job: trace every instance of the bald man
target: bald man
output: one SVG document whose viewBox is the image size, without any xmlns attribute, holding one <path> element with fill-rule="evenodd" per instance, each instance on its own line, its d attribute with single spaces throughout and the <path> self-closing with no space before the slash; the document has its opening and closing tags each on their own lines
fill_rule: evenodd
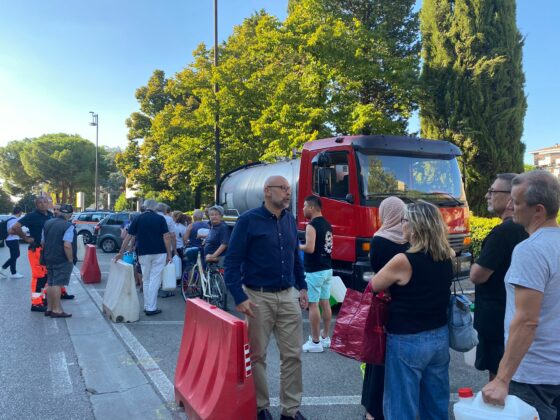
<svg viewBox="0 0 560 420">
<path fill-rule="evenodd" d="M 306 308 L 308 303 L 307 290 L 302 262 L 299 256 L 296 221 L 288 209 L 291 198 L 291 187 L 284 177 L 274 176 L 266 179 L 264 186 L 264 202 L 262 206 L 248 211 L 240 216 L 232 233 L 225 259 L 225 281 L 237 305 L 236 309 L 247 317 L 252 359 L 252 366 L 257 398 L 257 420 L 273 419 L 269 411 L 270 403 L 266 375 L 266 352 L 270 336 L 274 333 L 281 358 L 280 391 L 281 419 L 306 419 L 299 411 L 303 392 L 301 355 L 303 342 L 301 308 Z M 299 306 L 297 297 L 299 293 Z"/>
<path fill-rule="evenodd" d="M 35 201 L 36 209 L 32 212 L 27 214 L 16 222 L 12 228 L 13 234 L 17 235 L 29 244 L 28 255 L 31 268 L 31 311 L 40 312 L 45 312 L 48 306 L 44 304 L 43 291 L 47 281 L 47 270 L 45 266 L 40 263 L 41 243 L 42 232 L 45 222 L 54 216 L 49 210 L 49 202 L 48 198 L 44 196 L 40 196 Z M 22 226 L 26 226 L 29 230 L 29 236 L 28 238 L 22 230 Z"/>
</svg>

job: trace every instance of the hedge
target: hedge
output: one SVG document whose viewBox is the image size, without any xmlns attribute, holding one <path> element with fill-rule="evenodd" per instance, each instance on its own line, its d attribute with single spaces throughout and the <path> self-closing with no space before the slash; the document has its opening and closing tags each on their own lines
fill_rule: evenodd
<svg viewBox="0 0 560 420">
<path fill-rule="evenodd" d="M 480 252 L 483 240 L 489 233 L 493 227 L 501 223 L 501 219 L 497 217 L 493 218 L 478 217 L 471 214 L 469 221 L 470 222 L 471 236 L 471 252 L 474 258 L 477 258 Z"/>
</svg>

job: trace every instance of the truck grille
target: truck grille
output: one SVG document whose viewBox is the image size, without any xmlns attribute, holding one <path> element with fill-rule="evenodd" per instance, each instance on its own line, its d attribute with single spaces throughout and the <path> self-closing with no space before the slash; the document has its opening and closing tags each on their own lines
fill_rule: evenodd
<svg viewBox="0 0 560 420">
<path fill-rule="evenodd" d="M 451 234 L 453 235 L 448 235 L 448 239 L 451 246 L 454 251 L 458 253 L 458 252 L 462 251 L 464 247 L 463 244 L 464 238 L 468 235 L 462 234 Z"/>
</svg>

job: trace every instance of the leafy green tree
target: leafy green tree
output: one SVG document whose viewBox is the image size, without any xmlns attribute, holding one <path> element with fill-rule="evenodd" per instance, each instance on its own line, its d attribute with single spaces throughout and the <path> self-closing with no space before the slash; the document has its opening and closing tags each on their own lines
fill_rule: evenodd
<svg viewBox="0 0 560 420">
<path fill-rule="evenodd" d="M 25 213 L 29 213 L 35 209 L 35 201 L 37 197 L 38 196 L 33 193 L 27 192 L 29 193 L 24 194 L 17 202 L 18 206 L 22 207 Z"/>
<path fill-rule="evenodd" d="M 132 207 L 131 203 L 127 200 L 126 195 L 123 191 L 119 196 L 115 203 L 114 207 L 115 211 L 121 211 L 130 210 Z"/>
<path fill-rule="evenodd" d="M 19 195 L 24 193 L 36 186 L 36 180 L 28 175 L 25 171 L 22 171 L 22 165 L 20 155 L 25 146 L 33 140 L 28 138 L 21 140 L 10 141 L 6 146 L 0 148 L 0 178 L 4 179 L 3 187 L 5 191 L 13 195 Z"/>
<path fill-rule="evenodd" d="M 11 200 L 11 199 L 8 193 L 7 193 L 2 189 L 0 189 L 0 213 L 7 214 L 11 213 L 12 209 L 13 211 L 14 204 Z"/>
<path fill-rule="evenodd" d="M 57 202 L 72 202 L 77 191 L 91 190 L 93 186 L 95 159 L 95 145 L 79 136 L 60 133 L 44 135 L 27 143 L 21 152 L 20 157 L 24 171 L 37 183 L 42 183 L 48 186 L 49 190 L 54 193 Z"/>
<path fill-rule="evenodd" d="M 121 170 L 116 166 L 116 156 L 121 153 L 120 148 L 112 148 L 104 146 L 104 147 L 99 148 L 99 161 L 100 177 L 99 182 L 102 190 L 109 194 L 116 196 L 121 195 L 119 194 L 125 190 L 125 178 L 123 175 Z"/>
<path fill-rule="evenodd" d="M 514 1 L 494 0 L 424 0 L 421 12 L 422 53 L 423 65 L 421 79 L 423 85 L 420 112 L 422 135 L 428 138 L 451 140 L 462 149 L 467 182 L 466 189 L 471 208 L 475 214 L 485 215 L 487 211 L 484 196 L 496 173 L 505 172 L 521 172 L 523 168 L 523 155 L 525 148 L 521 140 L 524 118 L 527 106 L 523 88 L 525 79 L 522 67 L 522 54 L 523 40 L 516 26 L 516 6 Z"/>
<path fill-rule="evenodd" d="M 183 208 L 199 207 L 202 202 L 210 202 L 213 190 L 215 154 L 214 145 L 214 115 L 218 110 L 220 117 L 222 174 L 247 162 L 259 160 L 271 161 L 292 155 L 292 149 L 300 149 L 305 142 L 338 134 L 405 133 L 407 120 L 415 106 L 418 65 L 417 17 L 412 11 L 413 0 L 386 0 L 388 6 L 377 0 L 350 2 L 327 0 L 302 0 L 290 2 L 289 17 L 283 22 L 261 10 L 245 20 L 219 48 L 220 64 L 217 69 L 212 66 L 213 51 L 202 44 L 193 52 L 193 62 L 180 72 L 168 79 L 162 71 L 155 71 L 145 86 L 138 89 L 136 95 L 140 109 L 127 120 L 129 145 L 115 160 L 130 184 L 139 185 L 142 196 L 152 195 Z M 357 2 L 366 8 L 366 13 L 352 4 Z M 214 81 L 221 87 L 216 95 L 213 89 Z"/>
<path fill-rule="evenodd" d="M 528 172 L 536 169 L 536 166 L 531 164 L 526 164 L 526 162 L 523 166 L 524 168 L 523 172 Z"/>
</svg>

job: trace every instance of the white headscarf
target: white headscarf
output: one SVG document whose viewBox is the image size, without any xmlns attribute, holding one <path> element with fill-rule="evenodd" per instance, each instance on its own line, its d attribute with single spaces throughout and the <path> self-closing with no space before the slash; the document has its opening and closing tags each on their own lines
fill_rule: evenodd
<svg viewBox="0 0 560 420">
<path fill-rule="evenodd" d="M 402 200 L 395 196 L 391 196 L 382 201 L 379 207 L 379 214 L 382 226 L 375 232 L 374 236 L 379 236 L 398 244 L 403 244 L 407 242 L 403 234 L 401 221 L 404 214 L 405 204 Z"/>
</svg>

